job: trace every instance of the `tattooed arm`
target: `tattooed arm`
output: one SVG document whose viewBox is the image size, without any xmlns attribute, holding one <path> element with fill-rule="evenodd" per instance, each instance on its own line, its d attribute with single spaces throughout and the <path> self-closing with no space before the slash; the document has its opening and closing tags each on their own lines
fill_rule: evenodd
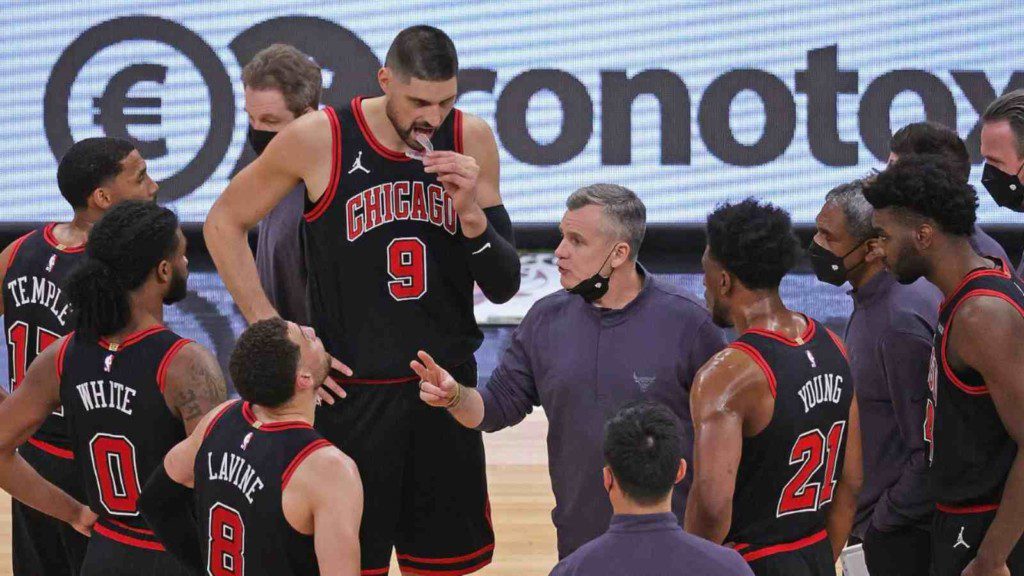
<svg viewBox="0 0 1024 576">
<path fill-rule="evenodd" d="M 172 359 L 168 367 L 164 384 L 164 396 L 168 406 L 184 423 L 187 434 L 190 434 L 205 414 L 226 400 L 227 395 L 224 377 L 218 363 L 212 354 L 201 345 L 191 342 L 183 347 Z"/>
</svg>

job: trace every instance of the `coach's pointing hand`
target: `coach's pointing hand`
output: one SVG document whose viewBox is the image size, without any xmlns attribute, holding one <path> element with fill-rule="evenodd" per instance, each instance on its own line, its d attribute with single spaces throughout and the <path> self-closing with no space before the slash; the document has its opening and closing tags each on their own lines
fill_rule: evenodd
<svg viewBox="0 0 1024 576">
<path fill-rule="evenodd" d="M 446 370 L 437 365 L 433 358 L 424 351 L 419 351 L 418 356 L 421 361 L 413 360 L 410 365 L 420 378 L 420 399 L 430 405 L 436 407 L 450 408 L 454 406 L 460 396 L 460 386 Z"/>
</svg>

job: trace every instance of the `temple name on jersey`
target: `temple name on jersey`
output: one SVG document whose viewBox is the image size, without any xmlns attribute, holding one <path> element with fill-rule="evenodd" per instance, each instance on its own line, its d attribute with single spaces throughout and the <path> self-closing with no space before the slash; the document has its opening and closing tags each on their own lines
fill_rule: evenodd
<svg viewBox="0 0 1024 576">
<path fill-rule="evenodd" d="M 28 304 L 37 304 L 48 308 L 54 315 L 61 326 L 65 325 L 71 310 L 70 304 L 59 305 L 62 294 L 61 288 L 48 279 L 35 276 L 22 276 L 7 282 L 7 289 L 14 299 L 16 308 Z"/>
<path fill-rule="evenodd" d="M 806 413 L 816 406 L 823 403 L 829 402 L 837 404 L 841 401 L 843 377 L 840 375 L 829 373 L 815 376 L 799 389 L 797 393 L 803 402 Z"/>
<path fill-rule="evenodd" d="M 208 478 L 212 481 L 219 480 L 231 483 L 241 491 L 248 502 L 252 504 L 256 492 L 263 489 L 265 485 L 256 473 L 255 469 L 241 457 L 231 453 L 223 453 L 219 459 L 215 459 L 213 453 L 208 453 Z M 215 460 L 219 460 L 219 466 L 215 465 Z"/>
<path fill-rule="evenodd" d="M 98 409 L 116 409 L 127 415 L 132 415 L 131 400 L 136 396 L 136 390 L 118 382 L 103 380 L 93 380 L 76 386 L 86 411 L 90 411 Z"/>
<path fill-rule="evenodd" d="M 400 181 L 376 185 L 352 196 L 346 203 L 347 237 L 348 241 L 354 241 L 367 232 L 390 222 L 410 220 L 431 223 L 454 235 L 457 229 L 457 214 L 450 196 L 444 192 L 443 187 L 437 184 L 426 185 L 420 181 Z"/>
</svg>

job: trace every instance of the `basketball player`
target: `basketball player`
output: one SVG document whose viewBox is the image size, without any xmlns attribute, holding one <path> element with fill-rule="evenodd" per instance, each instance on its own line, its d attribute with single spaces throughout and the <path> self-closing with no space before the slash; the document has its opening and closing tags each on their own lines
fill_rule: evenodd
<svg viewBox="0 0 1024 576">
<path fill-rule="evenodd" d="M 64 287 L 65 278 L 84 259 L 85 241 L 92 226 L 112 205 L 127 199 L 153 200 L 158 186 L 148 175 L 145 162 L 129 141 L 113 138 L 89 138 L 74 144 L 63 156 L 57 170 L 58 187 L 75 214 L 70 222 L 47 224 L 19 238 L 0 253 L 0 277 L 3 281 L 0 311 L 4 316 L 11 391 L 20 385 L 27 368 L 41 351 L 72 330 L 72 312 Z M 14 574 L 38 576 L 78 575 L 87 540 L 68 525 L 15 501 L 12 505 L 12 557 Z M 76 498 L 81 496 L 77 473 L 71 465 L 72 454 L 62 410 L 57 408 L 19 450 L 24 460 L 42 476 Z"/>
<path fill-rule="evenodd" d="M 735 328 L 741 334 L 735 342 L 707 362 L 697 375 L 691 397 L 695 434 L 695 477 L 684 522 L 687 531 L 736 548 L 758 576 L 834 576 L 834 561 L 848 538 L 855 512 L 860 473 L 859 423 L 849 367 L 841 341 L 828 329 L 809 317 L 786 308 L 779 295 L 780 281 L 796 262 L 799 251 L 787 212 L 751 199 L 717 208 L 707 219 L 708 244 L 702 261 L 707 303 L 717 324 Z"/>
<path fill-rule="evenodd" d="M 194 487 L 201 527 L 191 545 L 202 559 L 201 573 L 287 576 L 330 575 L 358 576 L 360 572 L 358 535 L 363 502 L 359 473 L 353 461 L 313 430 L 316 390 L 328 376 L 329 358 L 313 330 L 276 318 L 253 323 L 240 337 L 229 362 L 232 380 L 243 400 L 232 401 L 211 412 L 185 441 L 172 448 L 144 489 L 139 507 L 162 540 L 182 525 L 173 519 L 187 509 L 193 492 L 183 487 Z"/>
<path fill-rule="evenodd" d="M 874 208 L 874 219 L 886 265 L 901 283 L 907 284 L 923 276 L 944 293 L 934 343 L 929 380 L 932 398 L 927 408 L 925 434 L 931 445 L 931 479 L 937 507 L 932 529 L 932 575 L 1024 575 L 1024 546 L 1020 545 L 1024 521 L 1024 461 L 1018 448 L 1024 440 L 1024 376 L 1024 289 L 1005 261 L 979 256 L 970 246 L 969 237 L 976 219 L 977 195 L 970 185 L 952 176 L 936 157 L 921 156 L 901 159 L 865 187 L 865 196 Z"/>
<path fill-rule="evenodd" d="M 23 382 L 0 407 L 0 486 L 23 503 L 70 524 L 90 537 L 81 575 L 182 574 L 183 568 L 164 549 L 139 515 L 136 505 L 141 482 L 158 466 L 165 453 L 189 432 L 209 409 L 226 399 L 224 380 L 215 358 L 202 347 L 163 328 L 163 305 L 181 300 L 186 294 L 187 264 L 184 239 L 174 213 L 151 202 L 126 201 L 109 210 L 90 232 L 85 259 L 67 280 L 66 291 L 77 316 L 75 331 L 46 347 L 29 368 Z M 74 459 L 87 500 L 87 507 L 28 467 L 15 450 L 35 432 L 53 410 L 63 405 Z"/>
<path fill-rule="evenodd" d="M 489 563 L 493 547 L 481 433 L 463 428 L 441 411 L 434 410 L 418 401 L 418 380 L 407 363 L 422 349 L 432 354 L 459 382 L 477 383 L 474 353 L 483 339 L 473 314 L 473 282 L 495 303 L 512 298 L 519 286 L 519 260 L 511 241 L 511 225 L 498 192 L 498 156 L 494 136 L 484 121 L 456 110 L 458 60 L 453 43 L 442 31 L 425 25 L 403 29 L 393 43 L 378 76 L 384 97 L 354 99 L 349 106 L 302 115 L 273 139 L 263 154 L 235 177 L 210 212 L 204 228 L 208 246 L 221 275 L 243 314 L 251 322 L 277 315 L 259 287 L 245 233 L 302 180 L 308 189 L 305 225 L 310 305 L 316 329 L 331 356 L 349 363 L 346 402 L 324 407 L 315 420 L 317 428 L 331 442 L 343 447 L 359 467 L 367 497 L 361 536 L 363 574 L 385 574 L 393 546 L 404 569 L 418 574 L 472 572 Z M 422 163 L 405 155 L 425 153 Z"/>
</svg>

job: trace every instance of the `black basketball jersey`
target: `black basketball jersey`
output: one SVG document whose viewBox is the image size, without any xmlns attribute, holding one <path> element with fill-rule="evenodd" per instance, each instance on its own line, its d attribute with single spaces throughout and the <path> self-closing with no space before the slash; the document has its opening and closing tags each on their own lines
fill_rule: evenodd
<svg viewBox="0 0 1024 576">
<path fill-rule="evenodd" d="M 163 393 L 167 368 L 174 355 L 189 342 L 160 325 L 131 335 L 116 345 L 104 339 L 88 339 L 76 333 L 65 341 L 57 359 L 61 398 L 65 411 L 70 437 L 89 506 L 99 517 L 92 530 L 127 545 L 154 550 L 165 550 L 138 511 L 137 502 L 142 486 L 170 449 L 186 437 L 183 423 L 170 411 Z"/>
<path fill-rule="evenodd" d="M 206 543 L 205 558 L 208 574 L 229 574 L 241 576 L 300 576 L 319 574 L 313 536 L 299 533 L 287 521 L 283 513 L 282 496 L 291 476 L 305 458 L 316 450 L 332 445 L 302 421 L 267 423 L 259 422 L 248 402 L 235 401 L 222 409 L 210 424 L 197 455 L 194 468 L 195 490 L 201 542 Z"/>
<path fill-rule="evenodd" d="M 473 313 L 473 281 L 454 204 L 434 175 L 425 173 L 422 163 L 381 145 L 369 130 L 361 109 L 359 97 L 346 108 L 325 108 L 333 133 L 332 178 L 323 197 L 314 205 L 307 204 L 305 219 L 309 302 L 315 328 L 330 353 L 353 368 L 356 379 L 383 380 L 412 376 L 409 362 L 421 348 L 434 355 L 440 365 L 450 368 L 469 360 L 483 339 Z M 433 135 L 434 149 L 462 152 L 462 113 L 455 108 Z"/>
<path fill-rule="evenodd" d="M 925 437 L 931 444 L 931 477 L 939 509 L 987 507 L 994 510 L 1001 499 L 1003 488 L 1017 453 L 1017 446 L 1004 427 L 982 376 L 974 369 L 954 371 L 947 358 L 949 332 L 954 329 L 957 310 L 966 301 L 979 295 L 1005 299 L 1024 315 L 1024 291 L 1006 263 L 998 260 L 996 268 L 975 270 L 968 274 L 954 293 L 940 306 L 939 323 L 935 336 L 929 376 L 929 385 L 932 397 L 927 406 Z"/>
<path fill-rule="evenodd" d="M 747 353 L 763 371 L 775 400 L 771 421 L 758 435 L 743 439 L 742 455 L 736 479 L 730 532 L 726 541 L 736 543 L 746 557 L 758 547 L 803 541 L 808 544 L 825 538 L 825 517 L 837 481 L 842 473 L 846 444 L 848 418 L 854 391 L 849 365 L 842 344 L 832 332 L 806 316 L 807 328 L 800 338 L 794 340 L 777 333 L 759 329 L 746 330 L 730 347 Z"/>
<path fill-rule="evenodd" d="M 60 243 L 52 233 L 56 223 L 50 223 L 23 236 L 14 242 L 3 284 L 4 315 L 11 392 L 21 383 L 28 367 L 38 354 L 72 329 L 72 309 L 63 287 L 66 278 L 83 260 L 85 246 L 67 247 Z M 53 455 L 67 459 L 72 458 L 62 409 L 58 409 L 46 419 L 38 431 L 29 439 L 29 443 Z"/>
</svg>

